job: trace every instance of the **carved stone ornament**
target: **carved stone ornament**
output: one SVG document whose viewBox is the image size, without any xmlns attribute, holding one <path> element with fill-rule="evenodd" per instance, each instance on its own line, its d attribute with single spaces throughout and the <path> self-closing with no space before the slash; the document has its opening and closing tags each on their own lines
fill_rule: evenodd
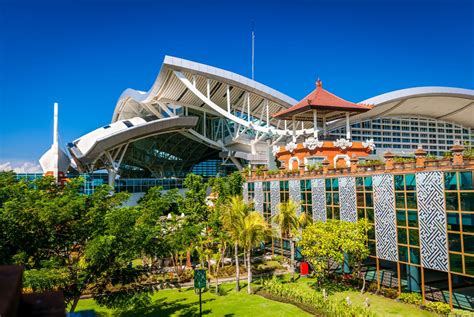
<svg viewBox="0 0 474 317">
<path fill-rule="evenodd" d="M 348 148 L 352 147 L 352 142 L 343 138 L 339 139 L 338 139 L 335 141 L 333 143 L 334 146 L 340 148 L 342 150 L 346 150 Z"/>
<path fill-rule="evenodd" d="M 374 151 L 376 147 L 373 139 L 368 139 L 364 142 L 362 142 L 363 147 L 366 148 L 367 148 L 372 152 Z"/>
<path fill-rule="evenodd" d="M 321 148 L 323 146 L 324 142 L 317 139 L 313 137 L 309 137 L 303 142 L 303 146 L 308 149 L 311 150 L 313 150 L 317 148 Z"/>
<path fill-rule="evenodd" d="M 276 145 L 272 147 L 272 154 L 275 156 L 279 153 L 280 149 L 280 148 L 281 147 Z"/>
<path fill-rule="evenodd" d="M 296 149 L 297 145 L 295 142 L 292 141 L 288 143 L 285 147 L 285 149 L 291 153 L 294 153 L 292 152 Z"/>
</svg>

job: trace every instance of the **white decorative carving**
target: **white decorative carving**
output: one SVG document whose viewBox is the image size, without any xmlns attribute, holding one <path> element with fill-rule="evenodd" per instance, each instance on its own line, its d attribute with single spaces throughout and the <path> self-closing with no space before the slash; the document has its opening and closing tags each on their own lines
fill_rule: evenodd
<svg viewBox="0 0 474 317">
<path fill-rule="evenodd" d="M 333 142 L 333 144 L 335 147 L 339 147 L 342 150 L 344 150 L 348 148 L 352 147 L 352 142 L 349 141 L 349 140 L 342 138 L 341 139 L 337 139 L 337 140 Z"/>
<path fill-rule="evenodd" d="M 370 151 L 374 151 L 376 147 L 373 139 L 368 139 L 364 142 L 362 142 L 363 147 L 366 148 L 370 149 Z"/>
<path fill-rule="evenodd" d="M 317 148 L 321 148 L 322 147 L 324 142 L 323 141 L 319 141 L 318 139 L 313 137 L 309 137 L 303 142 L 303 146 L 308 149 L 311 150 L 313 150 Z"/>
<path fill-rule="evenodd" d="M 295 142 L 292 141 L 288 143 L 285 147 L 285 149 L 291 153 L 296 149 L 297 145 Z"/>
<path fill-rule="evenodd" d="M 279 153 L 280 149 L 280 147 L 275 145 L 275 146 L 272 147 L 272 154 L 275 156 Z"/>
</svg>

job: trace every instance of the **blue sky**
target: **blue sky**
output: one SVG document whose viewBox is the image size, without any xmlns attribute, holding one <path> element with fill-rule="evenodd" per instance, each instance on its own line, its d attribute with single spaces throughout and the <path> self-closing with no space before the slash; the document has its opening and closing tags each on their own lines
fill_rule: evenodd
<svg viewBox="0 0 474 317">
<path fill-rule="evenodd" d="M 60 105 L 60 141 L 62 145 L 110 121 L 115 104 L 122 91 L 129 87 L 147 91 L 157 75 L 164 55 L 172 55 L 222 68 L 250 77 L 251 69 L 250 21 L 255 20 L 256 42 L 255 79 L 298 100 L 313 89 L 316 78 L 320 77 L 327 89 L 348 100 L 360 101 L 384 92 L 416 86 L 434 85 L 474 88 L 474 1 L 451 0 L 439 1 L 416 0 L 412 1 L 253 1 L 124 1 L 39 1 L 33 2 L 0 0 L 0 105 L 2 116 L 0 127 L 0 163 L 34 162 L 50 147 L 52 136 L 52 103 L 57 100 Z"/>
</svg>

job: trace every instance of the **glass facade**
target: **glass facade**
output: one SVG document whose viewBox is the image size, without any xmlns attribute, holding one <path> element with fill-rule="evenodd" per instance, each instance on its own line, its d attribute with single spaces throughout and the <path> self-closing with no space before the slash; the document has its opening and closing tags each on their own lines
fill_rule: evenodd
<svg viewBox="0 0 474 317">
<path fill-rule="evenodd" d="M 391 118 L 380 118 L 356 122 L 351 124 L 352 141 L 363 141 L 373 138 L 377 149 L 384 152 L 388 150 L 395 153 L 400 152 L 405 152 L 410 153 L 415 151 L 420 144 L 429 154 L 441 156 L 453 146 L 454 140 L 467 141 L 474 143 L 474 136 L 473 131 L 469 128 L 447 122 L 422 117 L 398 118 L 395 117 Z M 345 126 L 329 131 L 331 135 L 339 137 L 346 137 L 346 131 Z"/>
<path fill-rule="evenodd" d="M 269 222 L 271 221 L 271 197 L 270 186 L 270 182 L 264 182 L 262 183 L 263 191 L 263 215 L 266 221 Z"/>
<path fill-rule="evenodd" d="M 375 238 L 374 215 L 373 197 L 373 193 L 372 176 L 366 176 L 364 177 L 356 177 L 356 187 L 357 207 L 358 219 L 366 219 L 372 224 L 372 228 L 368 232 L 368 244 L 370 251 L 370 256 L 375 257 L 376 255 Z"/>
<path fill-rule="evenodd" d="M 311 184 L 311 180 L 301 180 L 300 182 L 301 196 L 301 212 L 305 213 L 309 216 L 312 217 L 312 197 Z"/>
<path fill-rule="evenodd" d="M 326 205 L 327 219 L 340 219 L 340 215 L 339 194 L 339 189 L 338 178 L 325 178 L 326 201 Z"/>
</svg>

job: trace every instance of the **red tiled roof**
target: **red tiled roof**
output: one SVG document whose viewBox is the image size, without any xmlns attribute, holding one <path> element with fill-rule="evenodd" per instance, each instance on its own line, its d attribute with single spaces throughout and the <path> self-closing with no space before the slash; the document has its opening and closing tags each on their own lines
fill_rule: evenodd
<svg viewBox="0 0 474 317">
<path fill-rule="evenodd" d="M 322 82 L 318 78 L 316 90 L 314 90 L 299 102 L 290 108 L 281 111 L 273 115 L 273 117 L 284 119 L 291 119 L 291 117 L 315 109 L 319 111 L 323 111 L 324 113 L 339 112 L 353 112 L 357 113 L 369 111 L 373 106 L 362 104 L 358 104 L 347 101 L 333 94 L 322 88 Z"/>
</svg>

